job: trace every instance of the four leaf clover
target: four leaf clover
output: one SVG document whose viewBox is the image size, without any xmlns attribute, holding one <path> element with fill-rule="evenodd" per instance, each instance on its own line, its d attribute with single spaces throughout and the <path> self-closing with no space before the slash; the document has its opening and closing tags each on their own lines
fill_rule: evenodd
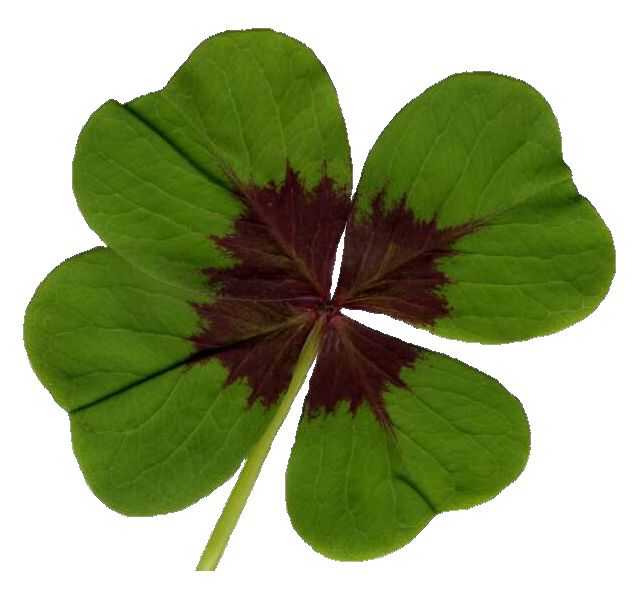
<svg viewBox="0 0 640 599">
<path fill-rule="evenodd" d="M 202 43 L 163 89 L 123 104 L 110 100 L 92 115 L 79 136 L 73 167 L 73 190 L 86 221 L 106 244 L 61 263 L 40 285 L 26 312 L 25 343 L 35 373 L 70 416 L 74 450 L 89 487 L 107 506 L 125 515 L 156 515 L 186 508 L 228 480 L 246 459 L 245 467 L 201 564 L 203 569 L 215 567 L 276 432 L 315 357 L 316 361 L 286 476 L 287 508 L 296 531 L 317 551 L 336 560 L 363 560 L 387 554 L 412 540 L 436 514 L 485 503 L 518 477 L 527 462 L 530 430 L 521 403 L 495 380 L 459 361 L 369 329 L 348 317 L 343 308 L 386 314 L 444 337 L 482 343 L 505 343 L 557 332 L 589 315 L 605 296 L 615 270 L 611 234 L 589 202 L 580 196 L 562 159 L 559 129 L 552 111 L 541 95 L 522 81 L 490 73 L 465 73 L 443 80 L 405 106 L 383 132 L 368 156 L 353 202 L 350 150 L 337 96 L 327 73 L 308 47 L 268 29 L 218 34 Z M 346 225 L 345 247 L 337 290 L 331 298 L 331 279 L 337 246 Z"/>
</svg>

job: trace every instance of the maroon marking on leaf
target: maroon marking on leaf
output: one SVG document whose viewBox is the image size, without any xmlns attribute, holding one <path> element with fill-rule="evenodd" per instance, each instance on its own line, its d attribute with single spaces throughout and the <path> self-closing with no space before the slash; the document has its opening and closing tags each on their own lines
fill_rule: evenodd
<svg viewBox="0 0 640 599">
<path fill-rule="evenodd" d="M 414 362 L 419 349 L 365 327 L 338 313 L 341 307 L 381 312 L 415 323 L 430 324 L 449 311 L 439 291 L 449 280 L 436 267 L 439 258 L 453 254 L 452 246 L 458 238 L 474 230 L 475 224 L 439 229 L 435 218 L 429 223 L 418 222 L 406 208 L 406 198 L 388 212 L 384 208 L 384 190 L 373 199 L 371 215 L 350 218 L 345 245 L 344 259 L 335 301 L 328 299 L 336 248 L 350 207 L 349 195 L 324 174 L 314 189 L 308 192 L 295 172 L 289 166 L 281 185 L 247 186 L 240 197 L 248 210 L 236 223 L 233 235 L 212 240 L 230 253 L 236 263 L 231 269 L 205 269 L 216 298 L 211 303 L 192 304 L 200 318 L 201 331 L 191 339 L 196 349 L 191 363 L 217 356 L 229 370 L 226 385 L 244 377 L 252 388 L 249 405 L 259 398 L 265 406 L 272 406 L 286 389 L 304 341 L 318 317 L 327 323 L 306 406 L 307 413 L 312 416 L 323 410 L 331 413 L 342 399 L 348 401 L 353 414 L 365 403 L 384 427 L 392 426 L 382 396 L 388 384 L 404 386 L 399 377 L 400 369 Z"/>
<path fill-rule="evenodd" d="M 366 405 L 385 429 L 391 429 L 392 424 L 382 396 L 388 385 L 406 387 L 400 376 L 401 368 L 412 365 L 421 350 L 395 338 L 371 329 L 341 314 L 337 313 L 328 317 L 324 336 L 311 381 L 305 405 L 305 415 L 312 418 L 323 412 L 330 413 L 335 410 L 340 401 L 347 401 L 352 415 L 362 406 Z"/>
<path fill-rule="evenodd" d="M 200 332 L 190 338 L 198 352 L 224 347 L 256 337 L 261 337 L 299 324 L 305 317 L 313 318 L 313 309 L 304 309 L 298 305 L 282 301 L 266 301 L 231 299 L 224 296 L 210 304 L 202 304 L 192 303 L 193 309 L 198 313 Z"/>
<path fill-rule="evenodd" d="M 418 222 L 406 207 L 406 196 L 402 197 L 399 203 L 390 210 L 385 210 L 384 201 L 387 192 L 383 189 L 372 201 L 370 215 L 352 213 L 346 232 L 343 260 L 335 301 L 337 306 L 385 314 L 414 324 L 433 325 L 436 320 L 447 315 L 449 311 L 446 301 L 439 291 L 450 282 L 438 268 L 438 259 L 455 254 L 452 245 L 464 235 L 471 233 L 480 223 L 471 222 L 460 226 L 438 229 L 436 216 L 429 222 Z"/>
<path fill-rule="evenodd" d="M 252 390 L 249 400 L 250 405 L 260 398 L 265 407 L 273 405 L 287 388 L 296 362 L 305 340 L 329 295 L 336 249 L 347 219 L 350 203 L 348 191 L 339 187 L 324 173 L 317 185 L 311 190 L 306 189 L 298 174 L 287 165 L 284 181 L 278 185 L 272 182 L 263 187 L 252 185 L 245 186 L 236 194 L 246 207 L 245 215 L 236 220 L 233 234 L 223 238 L 211 237 L 212 241 L 228 252 L 236 263 L 230 269 L 210 268 L 204 270 L 214 294 L 211 303 L 192 303 L 199 317 L 200 332 L 190 338 L 196 350 L 190 364 L 215 357 L 220 359 L 229 371 L 226 385 L 240 378 L 247 379 Z"/>
<path fill-rule="evenodd" d="M 308 191 L 297 173 L 287 166 L 284 181 L 278 185 L 272 182 L 263 187 L 253 185 L 245 187 L 239 197 L 247 206 L 247 213 L 236 221 L 234 233 L 224 238 L 211 237 L 215 243 L 226 250 L 236 261 L 236 265 L 229 269 L 209 268 L 204 271 L 213 287 L 223 289 L 225 297 L 265 300 L 295 300 L 299 298 L 328 298 L 331 286 L 331 279 L 337 246 L 346 222 L 350 206 L 349 191 L 340 187 L 324 173 L 317 185 Z"/>
<path fill-rule="evenodd" d="M 224 295 L 210 304 L 190 304 L 199 316 L 200 332 L 191 337 L 195 351 L 187 366 L 213 358 L 218 358 L 229 371 L 224 385 L 229 385 L 238 379 L 246 379 L 252 389 L 247 402 L 251 406 L 259 397 L 262 404 L 267 407 L 274 405 L 287 388 L 296 363 L 305 341 L 317 317 L 315 308 L 279 300 L 273 301 L 263 301 L 228 298 Z"/>
</svg>

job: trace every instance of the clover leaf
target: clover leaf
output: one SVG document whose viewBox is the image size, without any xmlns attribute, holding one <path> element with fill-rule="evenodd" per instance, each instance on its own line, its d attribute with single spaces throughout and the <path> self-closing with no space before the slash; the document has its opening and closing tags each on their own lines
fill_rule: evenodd
<svg viewBox="0 0 640 599">
<path fill-rule="evenodd" d="M 614 250 L 609 232 L 590 203 L 580 196 L 562 159 L 559 129 L 550 107 L 536 91 L 521 81 L 487 72 L 455 75 L 428 89 L 399 112 L 371 149 L 352 203 L 350 149 L 336 93 L 325 70 L 308 48 L 288 37 L 265 29 L 219 34 L 202 43 L 163 89 L 123 104 L 110 100 L 92 115 L 80 134 L 73 165 L 73 189 L 85 220 L 109 247 L 93 249 L 61 263 L 39 286 L 26 312 L 25 343 L 33 370 L 70 417 L 74 450 L 89 487 L 107 506 L 125 515 L 154 515 L 184 509 L 225 482 L 246 462 L 198 568 L 215 569 L 275 435 L 316 356 L 316 362 L 286 477 L 287 508 L 296 531 L 316 550 L 333 559 L 360 560 L 382 556 L 408 543 L 437 513 L 474 506 L 495 496 L 521 474 L 529 455 L 529 426 L 521 404 L 495 380 L 461 362 L 371 330 L 349 318 L 343 308 L 383 313 L 448 338 L 499 344 L 553 333 L 588 316 L 605 296 L 614 273 Z M 345 247 L 337 292 L 329 295 L 336 248 L 346 224 Z"/>
</svg>

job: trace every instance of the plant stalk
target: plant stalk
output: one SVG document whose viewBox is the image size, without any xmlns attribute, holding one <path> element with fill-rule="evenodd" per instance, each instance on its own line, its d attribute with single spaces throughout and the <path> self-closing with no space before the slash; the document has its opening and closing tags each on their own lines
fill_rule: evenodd
<svg viewBox="0 0 640 599">
<path fill-rule="evenodd" d="M 308 372 L 318 352 L 324 321 L 321 317 L 317 322 L 306 341 L 294 370 L 290 384 L 281 401 L 274 416 L 262 436 L 250 451 L 248 455 L 243 468 L 219 518 L 197 566 L 196 571 L 211 571 L 215 570 L 221 558 L 253 488 L 276 435 L 290 410 L 292 404 L 306 378 Z"/>
</svg>

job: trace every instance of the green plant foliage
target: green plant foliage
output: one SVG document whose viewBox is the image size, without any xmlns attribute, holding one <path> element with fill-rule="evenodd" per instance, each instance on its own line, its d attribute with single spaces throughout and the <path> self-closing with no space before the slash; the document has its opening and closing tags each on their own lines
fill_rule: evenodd
<svg viewBox="0 0 640 599">
<path fill-rule="evenodd" d="M 399 112 L 372 148 L 351 207 L 351 161 L 345 126 L 331 80 L 311 51 L 293 39 L 266 29 L 223 33 L 203 41 L 163 89 L 123 104 L 110 100 L 93 113 L 80 134 L 73 164 L 73 190 L 86 221 L 107 245 L 73 257 L 56 268 L 38 288 L 26 312 L 24 338 L 32 368 L 59 405 L 70 414 L 73 448 L 90 489 L 110 508 L 127 515 L 153 515 L 184 509 L 229 479 L 246 458 L 239 492 L 230 499 L 224 533 L 215 532 L 210 543 L 223 549 L 275 434 L 316 352 L 317 360 L 287 472 L 287 506 L 295 529 L 314 549 L 335 560 L 361 560 L 382 556 L 408 543 L 438 513 L 475 506 L 491 499 L 521 474 L 529 453 L 529 426 L 521 404 L 497 381 L 453 359 L 378 333 L 349 319 L 341 310 L 352 308 L 387 314 L 445 337 L 485 343 L 503 343 L 553 333 L 588 316 L 606 295 L 614 272 L 614 251 L 610 233 L 590 203 L 579 194 L 562 159 L 558 124 L 543 96 L 522 81 L 489 73 L 456 74 L 429 89 Z M 336 247 L 346 225 L 345 251 L 337 292 L 329 296 Z"/>
<path fill-rule="evenodd" d="M 243 379 L 226 386 L 227 372 L 218 359 L 186 366 L 194 350 L 187 337 L 198 329 L 197 315 L 187 302 L 198 298 L 192 293 L 145 276 L 108 248 L 97 248 L 69 259 L 52 272 L 40 286 L 26 313 L 25 340 L 33 367 L 59 404 L 70 414 L 74 450 L 90 488 L 107 506 L 126 515 L 153 515 L 181 509 L 197 501 L 232 476 L 269 421 L 271 412 L 258 403 L 246 409 L 250 390 Z"/>
<path fill-rule="evenodd" d="M 351 414 L 345 401 L 329 416 L 302 420 L 287 471 L 287 506 L 295 528 L 316 550 L 331 558 L 345 560 L 362 560 L 384 555 L 406 544 L 438 513 L 475 506 L 492 498 L 522 473 L 529 453 L 529 426 L 521 404 L 496 381 L 456 360 L 431 352 L 421 351 L 415 363 L 401 373 L 402 386 L 388 386 L 384 398 L 393 427 L 392 432 L 380 427 L 372 411 L 363 409 Z"/>
<path fill-rule="evenodd" d="M 428 328 L 440 336 L 484 343 L 503 343 L 553 333 L 577 322 L 592 312 L 607 293 L 613 275 L 614 253 L 610 233 L 590 203 L 579 194 L 562 159 L 560 132 L 550 107 L 538 92 L 519 80 L 490 73 L 470 73 L 448 77 L 408 104 L 389 124 L 369 154 L 358 189 L 356 208 L 366 212 L 373 196 L 386 185 L 388 208 L 406 197 L 406 207 L 418 220 L 429 221 L 436 216 L 439 228 L 478 223 L 477 231 L 458 240 L 454 255 L 442 258 L 439 267 L 454 284 L 443 289 L 451 314 Z"/>
</svg>

